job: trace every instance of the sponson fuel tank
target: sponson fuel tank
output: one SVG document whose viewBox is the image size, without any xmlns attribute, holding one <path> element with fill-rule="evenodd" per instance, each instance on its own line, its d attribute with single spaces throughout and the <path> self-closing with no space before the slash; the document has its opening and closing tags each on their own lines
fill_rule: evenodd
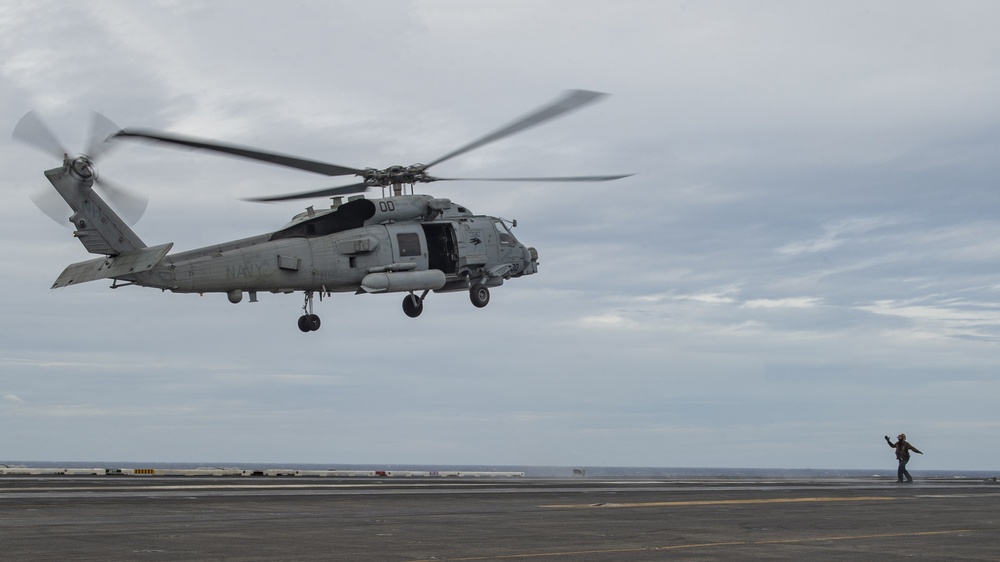
<svg viewBox="0 0 1000 562">
<path fill-rule="evenodd" d="M 433 269 L 422 271 L 403 271 L 370 273 L 361 280 L 361 289 L 368 293 L 382 293 L 401 292 L 439 289 L 446 284 L 446 276 L 442 270 Z"/>
</svg>

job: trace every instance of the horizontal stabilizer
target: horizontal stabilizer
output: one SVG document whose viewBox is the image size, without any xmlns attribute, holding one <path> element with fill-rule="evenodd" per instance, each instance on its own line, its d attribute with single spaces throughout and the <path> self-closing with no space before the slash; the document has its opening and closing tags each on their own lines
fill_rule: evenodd
<svg viewBox="0 0 1000 562">
<path fill-rule="evenodd" d="M 173 242 L 167 244 L 125 252 L 113 257 L 99 258 L 73 264 L 67 267 L 52 286 L 53 289 L 100 279 L 122 277 L 147 271 L 157 265 L 172 248 Z"/>
</svg>

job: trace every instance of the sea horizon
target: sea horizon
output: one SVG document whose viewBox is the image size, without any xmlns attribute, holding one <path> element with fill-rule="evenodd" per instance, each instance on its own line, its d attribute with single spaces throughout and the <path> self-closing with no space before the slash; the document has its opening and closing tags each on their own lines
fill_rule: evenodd
<svg viewBox="0 0 1000 562">
<path fill-rule="evenodd" d="M 569 465 L 563 466 L 483 464 L 453 465 L 449 464 L 385 463 L 329 463 L 221 462 L 153 462 L 131 461 L 13 461 L 0 461 L 0 467 L 61 468 L 142 468 L 165 469 L 234 468 L 248 470 L 282 469 L 310 471 L 335 470 L 347 471 L 480 472 L 512 472 L 523 473 L 525 477 L 548 478 L 684 478 L 879 478 L 896 476 L 896 466 L 862 469 L 810 468 L 697 467 L 646 467 Z M 986 479 L 1000 477 L 1000 470 L 978 469 L 969 470 L 911 469 L 913 475 L 927 478 Z"/>
</svg>

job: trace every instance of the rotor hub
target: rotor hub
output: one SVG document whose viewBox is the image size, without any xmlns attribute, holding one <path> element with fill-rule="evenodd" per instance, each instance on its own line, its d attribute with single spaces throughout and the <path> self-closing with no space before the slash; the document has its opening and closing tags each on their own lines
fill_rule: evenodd
<svg viewBox="0 0 1000 562">
<path fill-rule="evenodd" d="M 364 181 L 366 185 L 377 187 L 384 187 L 407 184 L 411 185 L 418 183 L 432 181 L 425 171 L 426 166 L 420 163 L 407 166 L 401 166 L 397 165 L 382 169 L 366 168 L 363 175 Z"/>
<path fill-rule="evenodd" d="M 98 175 L 95 163 L 91 158 L 85 155 L 80 155 L 70 163 L 70 170 L 73 176 L 74 176 L 81 180 L 96 180 Z"/>
</svg>

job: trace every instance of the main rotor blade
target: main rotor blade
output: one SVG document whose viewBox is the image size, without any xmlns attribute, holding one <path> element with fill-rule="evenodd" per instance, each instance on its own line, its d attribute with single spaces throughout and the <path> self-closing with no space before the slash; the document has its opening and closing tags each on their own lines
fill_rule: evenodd
<svg viewBox="0 0 1000 562">
<path fill-rule="evenodd" d="M 148 202 L 148 197 L 135 193 L 130 190 L 115 185 L 109 182 L 105 179 L 99 179 L 95 182 L 107 196 L 108 200 L 115 208 L 128 225 L 134 225 L 143 215 L 146 209 Z"/>
<path fill-rule="evenodd" d="M 55 136 L 38 117 L 34 111 L 29 111 L 17 123 L 12 134 L 12 138 L 21 141 L 57 158 L 62 161 L 67 152 Z"/>
<path fill-rule="evenodd" d="M 246 201 L 257 202 L 272 202 L 310 198 L 327 197 L 360 193 L 365 191 L 370 187 L 367 183 L 359 183 L 342 186 L 311 191 L 274 196 L 243 199 Z"/>
<path fill-rule="evenodd" d="M 433 177 L 428 181 L 490 181 L 549 182 L 599 182 L 616 180 L 636 175 L 634 174 L 622 174 L 620 175 L 594 176 L 543 177 L 511 178 L 443 178 Z"/>
<path fill-rule="evenodd" d="M 199 149 L 204 149 L 231 155 L 270 163 L 329 176 L 354 175 L 360 175 L 365 174 L 363 170 L 299 158 L 282 154 L 263 151 L 246 147 L 225 144 L 212 141 L 174 135 L 139 129 L 124 129 L 115 134 L 114 138 L 141 138 Z"/>
<path fill-rule="evenodd" d="M 456 150 L 426 165 L 425 169 L 474 149 L 496 141 L 542 123 L 593 102 L 608 95 L 604 93 L 584 90 L 570 90 L 562 97 L 550 104 L 542 107 L 530 113 L 502 128 Z"/>
<path fill-rule="evenodd" d="M 96 161 L 104 154 L 113 149 L 115 145 L 108 140 L 121 129 L 116 124 L 106 117 L 95 111 L 92 111 L 90 137 L 88 143 L 86 155 L 94 161 Z"/>
</svg>

